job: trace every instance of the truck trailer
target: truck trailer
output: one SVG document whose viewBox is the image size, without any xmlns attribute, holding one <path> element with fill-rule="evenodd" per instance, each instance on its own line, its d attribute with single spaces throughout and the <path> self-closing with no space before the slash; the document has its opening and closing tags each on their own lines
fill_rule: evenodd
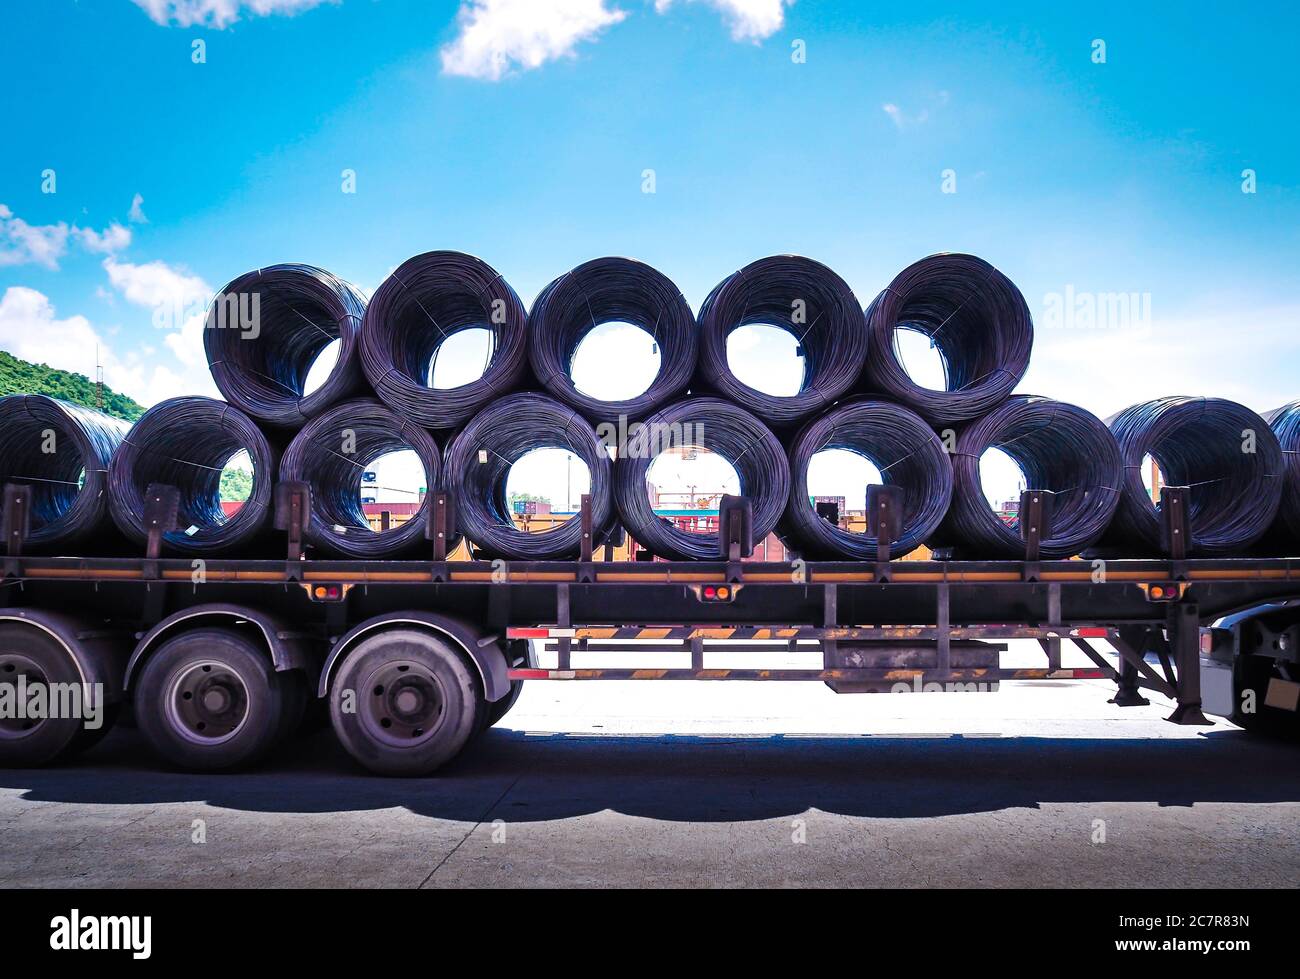
<svg viewBox="0 0 1300 979">
<path fill-rule="evenodd" d="M 150 540 L 140 557 L 35 556 L 24 553 L 25 487 L 6 487 L 4 579 L 0 594 L 0 682 L 16 689 L 78 689 L 101 722 L 87 725 L 85 710 L 0 718 L 0 767 L 47 765 L 95 744 L 126 713 L 165 763 L 189 770 L 226 770 L 253 765 L 325 708 L 338 739 L 359 764 L 378 774 L 410 777 L 432 773 L 505 715 L 529 681 L 656 680 L 822 681 L 838 694 L 900 690 L 996 690 L 999 681 L 1111 679 L 1115 709 L 1148 703 L 1142 691 L 1154 690 L 1176 702 L 1170 722 L 1206 725 L 1206 711 L 1267 734 L 1295 735 L 1300 684 L 1300 557 L 1186 558 L 1184 507 L 1164 505 L 1168 552 L 1160 557 L 1040 560 L 1037 547 L 1046 523 L 1031 489 L 1021 497 L 1024 559 L 985 561 L 937 552 L 930 561 L 891 561 L 888 489 L 874 496 L 873 533 L 880 540 L 876 561 L 749 561 L 746 500 L 725 499 L 716 561 L 612 560 L 612 541 L 593 541 L 589 500 L 582 506 L 583 544 L 576 561 L 447 560 L 454 508 L 446 492 L 435 494 L 426 521 L 428 560 L 320 560 L 307 554 L 302 540 L 309 489 L 302 483 L 278 487 L 275 518 L 284 540 L 284 559 L 182 558 L 162 554 L 166 505 L 146 514 Z M 1036 640 L 1044 657 L 1039 667 L 1003 668 L 1007 640 Z M 744 663 L 753 653 L 775 648 L 807 663 L 798 668 L 760 669 Z M 628 653 L 682 652 L 681 668 L 628 667 Z M 1075 646 L 1092 666 L 1062 666 L 1062 646 Z M 554 653 L 554 666 L 539 665 L 542 648 Z"/>
</svg>

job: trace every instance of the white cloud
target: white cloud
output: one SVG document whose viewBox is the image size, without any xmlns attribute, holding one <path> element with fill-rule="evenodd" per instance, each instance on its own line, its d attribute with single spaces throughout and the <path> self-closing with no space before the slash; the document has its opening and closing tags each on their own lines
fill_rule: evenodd
<svg viewBox="0 0 1300 979">
<path fill-rule="evenodd" d="M 781 29 L 784 23 L 784 8 L 793 4 L 794 0 L 688 0 L 688 2 L 703 2 L 722 13 L 734 40 L 759 42 Z M 672 5 L 675 0 L 656 0 L 655 8 L 658 13 L 665 13 Z"/>
<path fill-rule="evenodd" d="M 70 228 L 63 221 L 53 225 L 33 226 L 14 215 L 10 208 L 0 203 L 0 266 L 34 263 L 50 269 L 57 269 L 59 259 L 65 251 Z"/>
<path fill-rule="evenodd" d="M 60 319 L 48 297 L 36 290 L 21 286 L 6 288 L 0 300 L 0 347 L 24 360 L 78 373 L 93 379 L 97 362 L 103 366 L 105 383 L 114 390 L 132 397 L 147 407 L 161 400 L 183 394 L 215 394 L 215 385 L 202 374 L 194 371 L 178 372 L 164 365 L 149 362 L 137 352 L 120 357 L 86 317 L 78 315 Z"/>
<path fill-rule="evenodd" d="M 128 215 L 128 222 L 137 224 L 148 223 L 148 219 L 142 208 L 143 198 L 140 193 L 136 193 L 133 197 L 130 209 Z"/>
<path fill-rule="evenodd" d="M 102 231 L 79 227 L 75 224 L 70 227 L 64 222 L 41 226 L 34 226 L 19 218 L 6 205 L 0 204 L 0 266 L 35 264 L 54 270 L 58 268 L 59 259 L 65 254 L 70 237 L 88 251 L 101 254 L 111 254 L 130 246 L 132 232 L 115 221 Z"/>
<path fill-rule="evenodd" d="M 89 228 L 73 227 L 72 233 L 85 249 L 91 252 L 110 255 L 129 246 L 132 239 L 132 232 L 115 221 L 101 233 Z"/>
<path fill-rule="evenodd" d="M 111 284 L 132 304 L 153 309 L 152 323 L 155 327 L 167 331 L 162 341 L 181 364 L 193 371 L 207 373 L 206 357 L 203 346 L 203 333 L 206 308 L 214 291 L 202 278 L 159 261 L 140 264 L 121 262 L 110 256 L 103 263 Z"/>
<path fill-rule="evenodd" d="M 922 109 L 914 114 L 908 114 L 895 103 L 883 103 L 881 108 L 900 131 L 908 127 L 921 125 L 929 121 L 933 110 L 937 110 L 948 104 L 950 97 L 949 91 L 941 90 L 930 99 L 930 106 Z"/>
<path fill-rule="evenodd" d="M 163 26 L 175 25 L 180 27 L 199 26 L 217 29 L 223 29 L 239 19 L 244 14 L 255 16 L 282 15 L 293 15 L 336 0 L 133 0 L 155 22 Z"/>
<path fill-rule="evenodd" d="M 146 307 L 173 306 L 188 306 L 197 302 L 206 302 L 214 292 L 202 279 L 160 261 L 138 264 L 120 262 L 111 256 L 102 262 L 110 281 L 130 302 Z"/>
<path fill-rule="evenodd" d="M 442 70 L 446 74 L 495 81 L 500 79 L 514 67 L 530 70 L 559 57 L 572 57 L 578 43 L 593 38 L 606 28 L 621 21 L 627 16 L 625 11 L 609 8 L 606 0 L 464 0 L 457 16 L 460 32 L 456 39 L 441 49 Z"/>
</svg>

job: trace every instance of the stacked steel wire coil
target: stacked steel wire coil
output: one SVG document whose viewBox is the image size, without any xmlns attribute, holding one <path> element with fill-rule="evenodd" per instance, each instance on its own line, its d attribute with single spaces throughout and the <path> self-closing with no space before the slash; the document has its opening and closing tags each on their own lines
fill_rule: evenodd
<svg viewBox="0 0 1300 979">
<path fill-rule="evenodd" d="M 696 367 L 697 329 L 694 314 L 676 286 L 664 275 L 646 264 L 627 258 L 601 258 L 586 262 L 550 283 L 536 298 L 528 316 L 530 362 L 534 375 L 548 392 L 594 421 L 644 417 L 685 391 Z M 604 323 L 628 323 L 649 334 L 660 354 L 660 367 L 645 392 L 618 401 L 603 401 L 577 389 L 570 368 L 579 344 L 597 326 Z"/>
<path fill-rule="evenodd" d="M 1029 487 L 1051 495 L 1049 531 L 1039 544 L 1042 558 L 1063 558 L 1076 554 L 1099 538 L 1112 518 L 1120 499 L 1121 465 L 1117 442 L 1101 420 L 1081 408 L 1042 397 L 1012 396 L 988 414 L 962 428 L 952 455 L 955 483 L 953 503 L 940 535 L 977 554 L 1013 559 L 1025 553 L 1018 520 L 1003 520 L 990 506 L 981 477 L 980 461 L 990 449 L 1001 449 L 1019 466 Z"/>
<path fill-rule="evenodd" d="M 323 270 L 309 266 L 285 264 L 248 272 L 229 283 L 214 298 L 205 321 L 204 346 L 212 378 L 226 400 L 249 416 L 271 425 L 294 428 L 365 386 L 357 354 L 365 300 L 353 286 Z M 340 344 L 337 358 L 327 378 L 311 393 L 305 391 L 309 371 L 323 350 L 336 340 Z"/>
<path fill-rule="evenodd" d="M 389 558 L 411 553 L 423 538 L 428 501 L 427 493 L 407 520 L 395 526 L 373 528 L 361 504 L 362 483 L 371 465 L 386 454 L 408 450 L 414 451 L 420 463 L 425 487 L 438 486 L 441 466 L 438 446 L 430 432 L 402 418 L 373 399 L 357 399 L 340 403 L 306 424 L 291 441 L 280 463 L 280 480 L 287 482 L 306 482 L 311 488 L 311 513 L 306 537 L 326 555 L 359 559 Z"/>
<path fill-rule="evenodd" d="M 748 410 L 775 427 L 790 426 L 816 412 L 826 409 L 858 383 L 867 357 L 868 341 L 860 306 L 848 284 L 827 266 L 800 256 L 774 256 L 751 263 L 720 282 L 705 300 L 700 311 L 700 360 L 698 379 L 701 385 Z M 727 339 L 739 327 L 755 324 L 775 326 L 794 334 L 803 357 L 804 371 L 799 391 L 790 396 L 772 395 L 746 384 L 736 376 L 728 360 Z"/>
<path fill-rule="evenodd" d="M 261 430 L 245 414 L 222 402 L 204 397 L 181 397 L 161 402 L 145 412 L 122 441 L 112 459 L 109 475 L 110 507 L 114 521 L 129 539 L 141 545 L 147 540 L 146 508 L 150 487 L 169 486 L 179 490 L 178 524 L 164 533 L 164 542 L 171 551 L 189 555 L 232 553 L 253 546 L 266 527 L 272 501 L 277 454 Z M 222 472 L 231 458 L 246 451 L 252 467 L 250 497 L 230 516 L 222 507 L 220 484 Z"/>
<path fill-rule="evenodd" d="M 527 313 L 517 295 L 500 274 L 478 258 L 453 251 L 434 251 L 408 259 L 381 284 L 370 301 L 363 322 L 361 360 L 366 376 L 381 401 L 404 417 L 432 430 L 452 429 L 464 423 L 491 400 L 513 392 L 522 383 L 527 367 Z M 491 354 L 480 378 L 443 391 L 432 387 L 432 361 L 447 338 L 468 329 L 484 329 L 492 336 Z"/>
<path fill-rule="evenodd" d="M 585 262 L 543 287 L 529 312 L 502 275 L 477 257 L 436 250 L 409 259 L 387 277 L 370 302 L 340 278 L 308 265 L 278 265 L 241 274 L 215 296 L 203 338 L 213 378 L 226 400 L 187 396 L 156 404 L 133 426 L 38 395 L 0 398 L 0 479 L 31 488 L 29 547 L 122 550 L 115 524 L 136 549 L 149 536 L 144 515 L 151 489 L 172 485 L 179 493 L 177 524 L 162 536 L 167 554 L 273 556 L 284 546 L 269 533 L 276 482 L 307 483 L 312 497 L 307 539 L 312 555 L 366 559 L 417 555 L 427 545 L 428 492 L 406 506 L 362 503 L 376 460 L 394 451 L 413 450 L 424 490 L 449 495 L 453 541 L 463 534 L 476 556 L 528 561 L 574 557 L 623 526 L 641 554 L 682 561 L 721 556 L 718 521 L 657 511 L 648 481 L 656 458 L 713 453 L 729 463 L 751 508 L 754 539 L 776 532 L 798 554 L 818 559 L 874 560 L 878 545 L 865 526 L 844 516 L 866 498 L 868 477 L 838 475 L 847 506 L 817 506 L 810 479 L 817 454 L 838 450 L 860 455 L 901 491 L 902 512 L 890 543 L 894 557 L 928 544 L 953 546 L 962 558 L 1017 558 L 1026 553 L 1017 517 L 990 504 L 979 463 L 996 448 L 1018 465 L 1025 487 L 1050 494 L 1052 504 L 1038 554 L 1051 559 L 1089 553 L 1163 554 L 1162 515 L 1143 476 L 1154 463 L 1166 485 L 1187 487 L 1192 555 L 1218 556 L 1300 544 L 1300 401 L 1262 417 L 1238 404 L 1212 398 L 1165 398 L 1133 406 L 1104 424 L 1086 410 L 1046 398 L 1011 394 L 1028 367 L 1034 329 L 1025 299 L 1009 278 L 983 260 L 963 254 L 930 255 L 899 273 L 864 311 L 844 279 L 814 260 L 783 254 L 753 261 L 712 288 L 695 316 L 677 286 L 658 270 L 635 260 L 605 257 Z M 629 324 L 648 333 L 660 359 L 657 374 L 644 392 L 609 402 L 578 389 L 573 370 L 575 351 L 592 330 L 606 323 Z M 589 472 L 590 519 L 520 520 L 505 489 L 513 467 L 536 450 L 550 448 L 575 455 Z M 728 338 L 748 325 L 770 325 L 792 334 L 802 359 L 802 382 L 794 394 L 770 394 L 740 380 L 729 361 Z M 435 386 L 433 369 L 448 340 L 478 328 L 491 340 L 480 375 L 456 386 Z M 895 343 L 904 329 L 927 335 L 944 364 L 944 387 L 925 388 L 908 375 Z M 222 471 L 244 452 L 252 492 L 241 507 L 222 499 Z M 340 354 L 321 384 L 308 384 L 323 351 L 336 342 Z"/>
<path fill-rule="evenodd" d="M 26 542 L 33 550 L 53 550 L 85 546 L 102 536 L 108 521 L 108 468 L 113 455 L 129 428 L 129 424 L 101 413 L 44 395 L 14 395 L 0 398 L 0 483 L 28 487 Z"/>
<path fill-rule="evenodd" d="M 676 403 L 658 412 L 638 428 L 626 446 L 620 447 L 613 488 L 625 530 L 655 554 L 679 560 L 718 558 L 720 550 L 717 530 L 696 533 L 681 529 L 655 512 L 647 493 L 647 479 L 652 463 L 663 454 L 705 450 L 716 454 L 732 466 L 738 478 L 740 494 L 752 500 L 753 538 L 760 540 L 773 530 L 785 509 L 789 492 L 789 465 L 783 447 L 774 434 L 754 415 L 720 398 L 702 397 Z"/>
<path fill-rule="evenodd" d="M 485 557 L 532 560 L 577 556 L 582 548 L 582 522 L 574 518 L 535 534 L 516 528 L 507 498 L 506 482 L 512 466 L 530 453 L 544 449 L 567 449 L 586 466 L 590 485 L 592 542 L 604 536 L 612 520 L 610 457 L 591 425 L 575 411 L 549 397 L 525 391 L 496 401 L 473 418 L 448 445 L 446 457 L 446 483 L 456 500 L 459 530 L 474 543 Z"/>
<path fill-rule="evenodd" d="M 1021 293 L 1007 277 L 983 260 L 965 254 L 941 254 L 922 259 L 898 274 L 870 305 L 865 316 L 874 354 L 867 364 L 867 378 L 872 389 L 910 406 L 933 423 L 946 424 L 974 419 L 994 409 L 1012 392 L 1028 367 L 1033 338 L 1032 317 Z M 897 330 L 914 330 L 928 337 L 943 359 L 946 389 L 934 390 L 919 385 L 908 375 L 894 346 Z"/>
<path fill-rule="evenodd" d="M 1228 556 L 1245 552 L 1263 537 L 1278 514 L 1284 488 L 1283 453 L 1276 435 L 1262 417 L 1238 403 L 1216 398 L 1167 397 L 1134 405 L 1115 416 L 1108 422 L 1119 443 L 1124 469 L 1120 504 L 1107 532 L 1106 542 L 1123 553 L 1158 554 L 1163 549 L 1159 508 L 1153 502 L 1142 477 L 1153 459 L 1167 485 L 1188 487 L 1189 538 L 1186 545 L 1187 556 Z"/>
<path fill-rule="evenodd" d="M 809 468 L 816 453 L 841 449 L 863 457 L 879 470 L 883 484 L 898 486 L 902 492 L 900 531 L 891 543 L 891 554 L 901 557 L 922 545 L 936 529 L 948 508 L 953 492 L 953 471 L 945 447 L 934 431 L 910 409 L 887 401 L 851 400 L 814 419 L 796 436 L 790 448 L 791 490 L 785 520 L 786 534 L 801 552 L 810 558 L 849 558 L 871 560 L 877 556 L 877 539 L 868 533 L 854 533 L 817 513 L 809 488 Z"/>
</svg>

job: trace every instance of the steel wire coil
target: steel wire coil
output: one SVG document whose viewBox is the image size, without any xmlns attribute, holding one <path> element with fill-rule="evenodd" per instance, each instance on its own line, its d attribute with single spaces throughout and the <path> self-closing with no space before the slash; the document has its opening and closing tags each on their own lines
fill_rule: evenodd
<svg viewBox="0 0 1300 979">
<path fill-rule="evenodd" d="M 284 264 L 247 272 L 226 285 L 214 299 L 205 321 L 204 346 L 209 368 L 219 390 L 228 402 L 251 417 L 271 425 L 295 429 L 337 402 L 366 389 L 358 353 L 361 325 L 366 303 L 361 293 L 352 285 L 323 270 L 308 265 Z M 304 393 L 309 371 L 322 350 L 336 339 L 340 342 L 338 358 L 324 382 L 310 393 Z"/>
<path fill-rule="evenodd" d="M 439 485 L 441 469 L 438 446 L 429 431 L 402 418 L 375 399 L 358 399 L 340 403 L 306 424 L 286 448 L 280 464 L 281 482 L 303 481 L 311 486 L 311 515 L 306 536 L 309 543 L 330 556 L 359 559 L 382 559 L 408 555 L 424 542 L 428 492 L 420 499 L 418 509 L 404 521 L 386 530 L 372 530 L 360 499 L 365 473 L 378 457 L 408 449 L 415 452 L 423 467 L 426 490 Z"/>
<path fill-rule="evenodd" d="M 529 358 L 533 374 L 552 396 L 582 412 L 593 423 L 621 418 L 641 419 L 686 390 L 695 371 L 697 358 L 697 328 L 694 313 L 678 289 L 667 277 L 650 266 L 629 258 L 605 257 L 585 262 L 547 285 L 535 300 L 528 316 Z M 660 368 L 648 388 L 637 396 L 615 401 L 604 401 L 577 390 L 570 369 L 578 345 L 597 325 L 611 322 L 627 322 L 649 333 L 660 351 Z"/>
<path fill-rule="evenodd" d="M 1011 397 L 993 411 L 961 428 L 952 458 L 955 481 L 952 505 L 937 537 L 982 558 L 1023 558 L 1026 552 L 1018 521 L 1006 522 L 990 507 L 981 478 L 980 461 L 987 450 L 1000 449 L 1021 468 L 1027 488 L 1051 492 L 1049 532 L 1039 543 L 1039 555 L 1052 560 L 1074 556 L 1098 541 L 1108 526 L 1119 503 L 1122 472 L 1119 448 L 1112 433 L 1100 419 L 1080 407 L 1043 397 L 1020 395 Z"/>
<path fill-rule="evenodd" d="M 883 484 L 898 486 L 902 494 L 901 531 L 891 545 L 891 557 L 901 557 L 925 542 L 943 519 L 953 492 L 953 467 L 941 440 L 920 416 L 904 406 L 877 400 L 857 399 L 843 403 L 804 425 L 790 446 L 791 488 L 788 507 L 782 521 L 782 532 L 796 551 L 807 558 L 875 560 L 878 540 L 870 534 L 851 532 L 818 515 L 808 492 L 808 469 L 814 455 L 825 450 L 845 450 L 864 457 L 879 469 Z M 865 501 L 866 484 L 859 499 Z"/>
<path fill-rule="evenodd" d="M 989 412 L 1010 395 L 1028 367 L 1033 339 L 1032 316 L 1021 293 L 1011 280 L 982 259 L 966 254 L 938 254 L 920 260 L 898 274 L 865 311 L 871 347 L 865 375 L 870 390 L 908 405 L 933 424 L 949 424 L 972 419 Z M 904 368 L 894 342 L 899 329 L 911 329 L 928 336 L 943 361 L 946 390 L 925 388 L 913 381 Z"/>
<path fill-rule="evenodd" d="M 1168 397 L 1134 405 L 1112 417 L 1107 423 L 1119 443 L 1124 472 L 1120 504 L 1102 543 L 1132 552 L 1161 553 L 1161 519 L 1158 506 L 1153 503 L 1142 478 L 1145 458 L 1155 459 L 1165 485 L 1189 487 L 1187 556 L 1225 556 L 1242 553 L 1266 533 L 1279 511 L 1284 486 L 1282 448 L 1267 422 L 1253 411 L 1235 402 L 1214 398 Z"/>
<path fill-rule="evenodd" d="M 760 541 L 773 531 L 785 509 L 790 491 L 790 471 L 786 453 L 773 432 L 751 413 L 720 398 L 698 397 L 669 405 L 630 431 L 626 447 L 620 445 L 614 475 L 614 494 L 622 524 L 630 535 L 655 555 L 676 560 L 718 559 L 720 538 L 716 532 L 700 533 L 686 532 L 654 512 L 648 496 L 647 474 L 655 458 L 663 452 L 705 449 L 721 456 L 734 468 L 739 478 L 740 494 L 751 500 L 753 512 L 753 540 Z"/>
<path fill-rule="evenodd" d="M 130 423 L 58 399 L 41 395 L 13 395 L 0 398 L 0 485 L 13 483 L 30 487 L 28 506 L 30 525 L 23 545 L 37 551 L 84 545 L 101 537 L 108 526 L 108 469 L 113 454 L 130 427 Z"/>
<path fill-rule="evenodd" d="M 470 420 L 448 444 L 444 469 L 446 485 L 453 497 L 458 531 L 475 544 L 483 556 L 519 560 L 543 560 L 577 556 L 582 546 L 582 521 L 575 515 L 557 527 L 537 533 L 520 530 L 514 525 L 505 487 L 511 467 L 531 451 L 550 448 L 569 450 L 586 464 L 589 474 L 594 546 L 610 528 L 613 515 L 611 496 L 611 462 L 606 448 L 589 422 L 567 405 L 539 393 L 521 392 L 493 402 Z"/>
<path fill-rule="evenodd" d="M 1281 501 L 1274 528 L 1278 533 L 1269 537 L 1278 537 L 1278 543 L 1294 548 L 1300 541 L 1300 400 L 1282 406 L 1268 413 L 1264 417 L 1278 440 L 1283 453 L 1283 487 Z"/>
<path fill-rule="evenodd" d="M 824 264 L 799 256 L 783 255 L 759 259 L 727 277 L 713 289 L 699 310 L 699 384 L 732 401 L 776 427 L 788 428 L 812 413 L 823 410 L 852 389 L 859 380 L 867 359 L 868 343 L 861 307 L 848 284 Z M 744 383 L 733 373 L 727 358 L 727 339 L 734 330 L 750 324 L 768 324 L 787 330 L 798 340 L 804 361 L 804 373 L 800 392 L 790 396 L 769 395 Z"/>
<path fill-rule="evenodd" d="M 187 555 L 211 555 L 240 548 L 246 551 L 270 524 L 277 453 L 254 422 L 246 414 L 221 401 L 204 397 L 180 397 L 157 403 L 135 423 L 113 456 L 109 472 L 110 509 L 115 523 L 130 540 L 143 545 L 148 535 L 144 514 L 149 484 L 171 485 L 179 491 L 178 529 L 164 533 L 163 542 L 168 550 Z M 228 518 L 221 507 L 220 481 L 227 462 L 242 450 L 247 452 L 253 468 L 250 497 Z"/>
<path fill-rule="evenodd" d="M 403 417 L 436 431 L 461 425 L 489 401 L 511 393 L 527 375 L 527 315 L 521 300 L 500 274 L 478 258 L 453 251 L 435 251 L 409 258 L 379 286 L 367 307 L 362 327 L 361 356 L 362 368 L 381 401 Z M 493 338 L 492 353 L 481 377 L 455 388 L 439 389 L 429 386 L 430 364 L 442 343 L 454 334 L 474 327 L 490 331 Z"/>
</svg>

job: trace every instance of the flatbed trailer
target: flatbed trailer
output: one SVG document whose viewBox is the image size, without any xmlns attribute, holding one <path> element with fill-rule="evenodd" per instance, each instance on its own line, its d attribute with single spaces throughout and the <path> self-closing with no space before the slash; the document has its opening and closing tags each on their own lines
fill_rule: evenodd
<svg viewBox="0 0 1300 979">
<path fill-rule="evenodd" d="M 1212 680 L 1212 709 L 1250 726 L 1257 720 L 1294 728 L 1300 617 L 1300 559 L 829 562 L 401 561 L 308 560 L 291 548 L 288 560 L 7 556 L 0 593 L 0 683 L 23 674 L 29 687 L 65 677 L 94 689 L 107 713 L 131 701 L 135 721 L 161 756 L 183 768 L 214 769 L 250 764 L 292 733 L 313 697 L 326 700 L 339 739 L 364 766 L 386 774 L 424 774 L 446 761 L 512 705 L 523 682 L 582 680 L 809 680 L 846 693 L 898 689 L 993 689 L 1003 680 L 1110 679 L 1116 707 L 1145 703 L 1143 689 L 1155 690 L 1176 702 L 1170 721 L 1206 724 L 1202 677 Z M 0 765 L 44 764 L 97 740 L 79 719 L 0 719 Z M 797 651 L 811 659 L 806 669 L 760 669 L 742 665 L 747 650 Z M 1044 659 L 1036 668 L 1003 668 L 1002 641 L 1036 639 Z M 628 653 L 682 650 L 682 667 L 627 666 Z M 1063 643 L 1081 650 L 1090 667 L 1062 666 Z M 555 665 L 540 666 L 534 649 L 550 643 Z"/>
</svg>

